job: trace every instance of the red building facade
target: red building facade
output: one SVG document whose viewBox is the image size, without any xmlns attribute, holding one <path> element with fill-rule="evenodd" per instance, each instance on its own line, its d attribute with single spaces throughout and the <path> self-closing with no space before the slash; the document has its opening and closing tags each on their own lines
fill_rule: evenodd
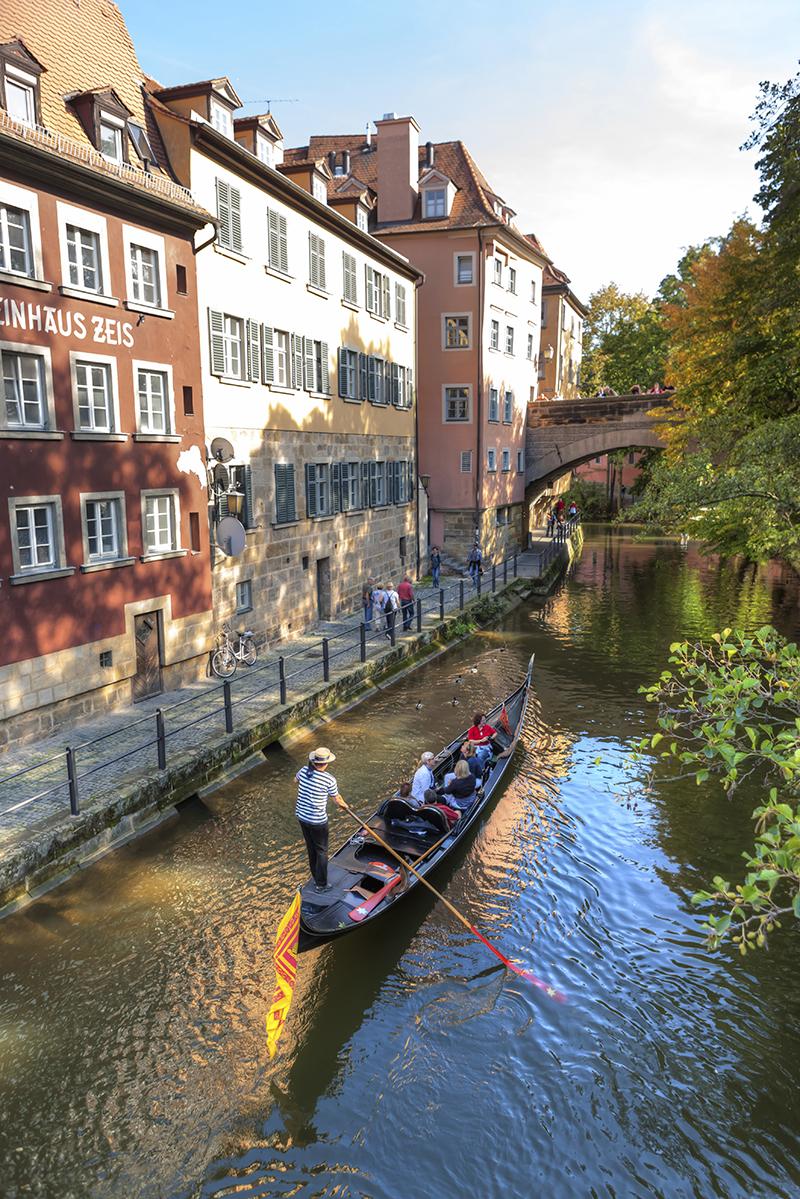
<svg viewBox="0 0 800 1199">
<path fill-rule="evenodd" d="M 143 696 L 198 676 L 204 665 L 212 623 L 204 438 L 194 257 L 195 239 L 209 218 L 174 181 L 139 92 L 142 77 L 118 10 L 100 0 L 88 0 L 72 12 L 54 0 L 36 6 L 5 5 L 0 22 L 0 337 L 4 395 L 0 430 L 0 741 L 45 731 L 64 718 Z M 92 64 L 87 24 L 104 19 L 99 64 Z"/>
</svg>

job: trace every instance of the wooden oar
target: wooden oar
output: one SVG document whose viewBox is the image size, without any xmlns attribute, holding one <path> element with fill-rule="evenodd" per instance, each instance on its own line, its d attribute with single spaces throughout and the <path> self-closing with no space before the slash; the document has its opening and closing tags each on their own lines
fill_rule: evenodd
<svg viewBox="0 0 800 1199">
<path fill-rule="evenodd" d="M 462 924 L 496 956 L 509 969 L 518 975 L 525 978 L 550 997 L 560 1002 L 566 1002 L 565 995 L 530 972 L 514 963 L 503 954 L 448 900 L 428 882 L 426 878 L 422 875 L 371 828 L 351 809 L 340 794 L 337 802 L 369 835 L 422 883 L 451 913 Z"/>
</svg>

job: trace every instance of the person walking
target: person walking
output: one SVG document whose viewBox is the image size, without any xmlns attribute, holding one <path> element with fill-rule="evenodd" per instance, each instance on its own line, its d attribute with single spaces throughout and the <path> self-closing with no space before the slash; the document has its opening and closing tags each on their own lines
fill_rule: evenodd
<svg viewBox="0 0 800 1199">
<path fill-rule="evenodd" d="M 482 552 L 477 541 L 476 541 L 469 553 L 467 560 L 468 567 L 472 582 L 472 587 L 477 587 L 478 574 L 482 573 Z"/>
<path fill-rule="evenodd" d="M 362 603 L 364 614 L 363 620 L 366 630 L 370 630 L 374 612 L 373 601 L 373 594 L 375 587 L 375 580 L 370 576 L 362 592 Z"/>
<path fill-rule="evenodd" d="M 309 755 L 308 764 L 295 774 L 298 790 L 295 812 L 303 834 L 308 854 L 310 868 L 316 891 L 325 892 L 331 889 L 327 881 L 329 832 L 327 808 L 328 798 L 332 798 L 340 807 L 344 807 L 335 778 L 327 772 L 329 765 L 336 760 L 335 755 L 325 747 L 319 747 Z"/>
<path fill-rule="evenodd" d="M 438 589 L 440 585 L 441 557 L 438 547 L 434 546 L 431 550 L 430 557 L 430 562 L 432 578 L 432 586 Z"/>
<path fill-rule="evenodd" d="M 376 622 L 377 629 L 379 630 L 381 626 L 381 617 L 383 617 L 383 627 L 386 627 L 385 611 L 386 591 L 380 583 L 376 583 L 372 593 L 373 601 L 373 612 Z"/>
<path fill-rule="evenodd" d="M 403 619 L 403 630 L 408 631 L 412 626 L 412 621 L 414 609 L 414 595 L 412 583 L 408 575 L 406 575 L 397 589 L 397 593 L 400 601 Z"/>
<path fill-rule="evenodd" d="M 396 616 L 400 606 L 400 601 L 398 593 L 391 581 L 385 591 L 384 611 L 386 618 L 386 636 L 389 641 L 392 641 L 394 632 Z"/>
</svg>

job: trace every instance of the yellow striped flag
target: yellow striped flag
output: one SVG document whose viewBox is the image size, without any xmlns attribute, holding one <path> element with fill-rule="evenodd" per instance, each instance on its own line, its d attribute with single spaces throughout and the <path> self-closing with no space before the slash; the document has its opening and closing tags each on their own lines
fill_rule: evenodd
<svg viewBox="0 0 800 1199">
<path fill-rule="evenodd" d="M 270 1058 L 275 1056 L 277 1041 L 283 1028 L 292 1001 L 297 969 L 297 956 L 299 936 L 301 896 L 298 892 L 289 908 L 283 917 L 278 928 L 274 953 L 274 964 L 276 975 L 276 985 L 271 1006 L 266 1018 L 267 1044 Z"/>
</svg>

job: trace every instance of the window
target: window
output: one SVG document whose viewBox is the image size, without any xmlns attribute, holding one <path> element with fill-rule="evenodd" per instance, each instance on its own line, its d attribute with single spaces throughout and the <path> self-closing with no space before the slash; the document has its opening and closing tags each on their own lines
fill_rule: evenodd
<svg viewBox="0 0 800 1199">
<path fill-rule="evenodd" d="M 496 465 L 496 450 L 490 447 L 487 451 L 487 470 L 490 472 L 495 472 L 497 468 Z"/>
<path fill-rule="evenodd" d="M 29 430 L 43 430 L 47 428 L 49 419 L 47 394 L 45 386 L 45 358 L 43 354 L 19 352 L 4 349 L 1 354 L 4 395 L 4 408 L 3 427 L 8 429 Z"/>
<path fill-rule="evenodd" d="M 341 463 L 340 474 L 340 506 L 342 511 L 353 511 L 362 508 L 361 495 L 361 463 L 357 462 Z"/>
<path fill-rule="evenodd" d="M 267 212 L 268 234 L 268 264 L 270 268 L 284 274 L 288 274 L 288 255 L 287 220 L 285 215 L 269 208 Z"/>
<path fill-rule="evenodd" d="M 330 464 L 306 464 L 306 495 L 307 517 L 312 518 L 324 516 L 332 514 L 332 499 L 330 481 Z"/>
<path fill-rule="evenodd" d="M 223 378 L 246 379 L 246 366 L 244 332 L 244 322 L 241 318 L 209 309 L 210 340 L 211 344 L 211 373 Z"/>
<path fill-rule="evenodd" d="M 395 285 L 395 320 L 398 325 L 407 326 L 406 301 L 406 289 L 404 285 L 397 283 Z"/>
<path fill-rule="evenodd" d="M 633 465 L 635 461 L 635 456 L 634 452 L 628 452 L 628 464 Z"/>
<path fill-rule="evenodd" d="M 176 292 L 179 294 L 184 295 L 188 294 L 187 281 L 187 274 L 186 267 L 176 263 Z"/>
<path fill-rule="evenodd" d="M 369 462 L 369 499 L 371 508 L 385 506 L 392 501 L 388 498 L 386 479 L 386 462 Z"/>
<path fill-rule="evenodd" d="M 274 336 L 274 357 L 273 380 L 275 385 L 288 388 L 290 384 L 290 335 L 287 331 L 276 330 Z"/>
<path fill-rule="evenodd" d="M 177 529 L 175 492 L 157 494 L 145 493 L 143 497 L 144 531 L 144 547 L 146 555 L 174 552 L 179 548 Z"/>
<path fill-rule="evenodd" d="M 140 433 L 168 435 L 172 433 L 172 426 L 170 406 L 170 391 L 167 371 L 139 367 L 137 371 L 138 424 Z"/>
<path fill-rule="evenodd" d="M 324 291 L 326 287 L 325 246 L 324 239 L 309 231 L 309 281 L 310 285 Z"/>
<path fill-rule="evenodd" d="M 494 282 L 498 285 L 502 286 L 503 264 L 499 258 L 494 258 L 494 264 L 493 268 L 494 272 Z"/>
<path fill-rule="evenodd" d="M 253 607 L 252 596 L 252 581 L 248 579 L 237 583 L 235 588 L 236 606 L 236 613 L 239 614 L 251 611 Z"/>
<path fill-rule="evenodd" d="M 505 447 L 502 451 L 502 472 L 509 472 L 511 469 L 511 457 L 510 450 Z"/>
<path fill-rule="evenodd" d="M 509 272 L 508 291 L 516 295 L 517 287 L 517 269 L 509 267 Z"/>
<path fill-rule="evenodd" d="M 547 301 L 543 298 L 541 306 L 541 324 L 542 328 L 546 327 L 547 323 Z"/>
<path fill-rule="evenodd" d="M 524 450 L 517 450 L 517 473 L 524 474 Z"/>
<path fill-rule="evenodd" d="M 397 504 L 406 504 L 410 502 L 413 496 L 414 476 L 414 467 L 413 462 L 406 460 L 398 460 L 387 464 L 388 470 L 388 502 L 393 502 Z"/>
<path fill-rule="evenodd" d="M 468 315 L 443 315 L 444 349 L 458 349 L 469 348 L 470 342 L 470 319 Z"/>
<path fill-rule="evenodd" d="M 510 355 L 513 355 L 514 351 L 514 330 L 512 326 L 507 326 L 506 329 L 505 352 Z"/>
<path fill-rule="evenodd" d="M 232 137 L 233 133 L 232 115 L 230 110 L 225 106 L 212 98 L 210 101 L 210 122 L 215 129 L 227 137 Z"/>
<path fill-rule="evenodd" d="M 343 297 L 346 302 L 358 305 L 358 301 L 356 267 L 356 260 L 354 256 L 344 251 L 342 256 L 343 264 Z"/>
<path fill-rule="evenodd" d="M 66 228 L 67 242 L 67 254 L 69 269 L 69 282 L 71 286 L 98 293 L 103 293 L 103 277 L 99 236 L 97 232 L 84 229 L 68 224 Z"/>
<path fill-rule="evenodd" d="M 427 188 L 423 194 L 423 215 L 425 219 L 438 218 L 444 218 L 447 214 L 446 189 L 442 188 Z"/>
<path fill-rule="evenodd" d="M 274 467 L 275 489 L 275 523 L 280 524 L 294 523 L 297 519 L 296 510 L 294 474 L 294 464 L 276 463 Z"/>
<path fill-rule="evenodd" d="M 273 147 L 271 141 L 261 134 L 257 134 L 256 139 L 256 153 L 259 160 L 269 166 L 273 166 Z"/>
<path fill-rule="evenodd" d="M 312 195 L 320 202 L 327 204 L 327 187 L 324 179 L 315 173 L 312 178 Z"/>
<path fill-rule="evenodd" d="M 507 390 L 504 394 L 504 402 L 503 419 L 504 423 L 511 423 L 513 415 L 513 393 Z"/>
<path fill-rule="evenodd" d="M 218 228 L 219 245 L 236 253 L 242 253 L 241 196 L 240 190 L 232 186 L 224 180 L 218 178 L 216 181 Z"/>
<path fill-rule="evenodd" d="M 541 353 L 538 360 L 538 378 L 542 380 L 545 376 L 546 370 L 546 365 L 545 356 Z"/>
<path fill-rule="evenodd" d="M 537 291 L 536 280 L 532 280 L 531 285 L 531 303 L 536 305 L 537 299 Z"/>
<path fill-rule="evenodd" d="M 489 395 L 489 399 L 488 420 L 495 422 L 499 421 L 499 392 L 497 388 L 490 388 Z"/>
<path fill-rule="evenodd" d="M 24 504 L 16 505 L 15 512 L 16 546 L 19 572 L 36 571 L 56 568 L 59 564 L 58 555 L 55 538 L 56 506 L 52 501 L 28 506 Z"/>
<path fill-rule="evenodd" d="M 387 319 L 391 318 L 390 289 L 390 280 L 388 275 L 382 273 L 367 265 L 366 270 L 366 309 L 374 315 Z"/>
<path fill-rule="evenodd" d="M 183 409 L 184 415 L 194 415 L 193 391 L 192 386 L 183 385 L 182 389 L 183 399 Z"/>
<path fill-rule="evenodd" d="M 303 372 L 304 376 L 303 387 L 310 392 L 325 395 L 330 395 L 329 362 L 329 351 L 328 344 L 315 339 L 303 338 L 303 349 L 304 359 Z"/>
<path fill-rule="evenodd" d="M 85 541 L 86 562 L 91 563 L 117 559 L 123 556 L 122 548 L 123 542 L 121 534 L 120 499 L 112 497 L 84 499 Z"/>
<path fill-rule="evenodd" d="M 469 422 L 471 418 L 470 409 L 470 389 L 466 386 L 444 386 L 444 419 L 446 423 L 459 422 Z"/>
<path fill-rule="evenodd" d="M 490 349 L 499 350 L 499 321 L 492 319 L 490 327 Z"/>
<path fill-rule="evenodd" d="M 474 283 L 474 255 L 473 253 L 455 255 L 455 281 L 456 285 L 469 285 Z"/>
<path fill-rule="evenodd" d="M 131 243 L 130 249 L 131 291 L 132 298 L 140 303 L 160 307 L 161 303 L 159 260 L 158 252 L 154 249 Z"/>
<path fill-rule="evenodd" d="M 37 76 L 22 70 L 6 62 L 4 73 L 5 108 L 11 118 L 24 124 L 33 125 L 37 124 L 37 98 L 38 80 Z"/>
<path fill-rule="evenodd" d="M 533 360 L 534 352 L 534 335 L 531 333 L 527 333 L 527 343 L 526 356 L 528 360 Z"/>
<path fill-rule="evenodd" d="M 388 403 L 386 383 L 386 368 L 388 364 L 378 357 L 370 356 L 368 360 L 368 398 L 370 402 L 379 405 L 383 405 Z"/>
<path fill-rule="evenodd" d="M 472 473 L 472 450 L 461 451 L 460 456 L 460 473 Z"/>
<path fill-rule="evenodd" d="M 368 214 L 366 209 L 362 206 L 358 204 L 356 212 L 356 219 L 357 227 L 363 231 L 368 233 Z"/>
<path fill-rule="evenodd" d="M 30 215 L 25 210 L 0 203 L 0 270 L 29 277 L 33 276 L 33 260 L 30 231 Z"/>
<path fill-rule="evenodd" d="M 107 160 L 118 163 L 124 161 L 124 150 L 123 146 L 124 128 L 123 122 L 102 113 L 99 120 L 99 142 L 98 147 L 101 153 Z"/>
<path fill-rule="evenodd" d="M 76 358 L 74 362 L 74 373 L 77 396 L 78 428 L 82 431 L 105 433 L 115 432 L 114 392 L 112 382 L 112 368 L 110 363 Z"/>
<path fill-rule="evenodd" d="M 358 386 L 358 352 L 353 350 L 342 347 L 339 351 L 338 386 L 339 395 L 344 398 L 356 400 L 360 398 Z"/>
</svg>

